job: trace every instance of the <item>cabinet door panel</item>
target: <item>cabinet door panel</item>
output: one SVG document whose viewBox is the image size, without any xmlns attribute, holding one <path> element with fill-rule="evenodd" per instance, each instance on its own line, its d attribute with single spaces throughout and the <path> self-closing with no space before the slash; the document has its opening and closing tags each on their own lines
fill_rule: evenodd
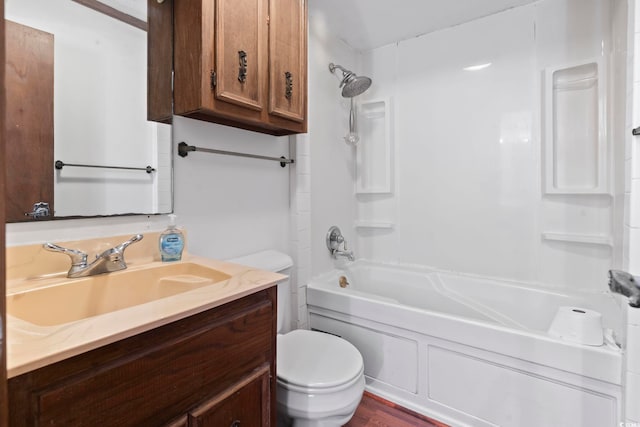
<svg viewBox="0 0 640 427">
<path fill-rule="evenodd" d="M 54 35 L 40 30 L 6 20 L 6 62 L 5 67 L 6 83 L 5 87 L 6 107 L 5 129 L 7 139 L 15 149 L 5 150 L 6 164 L 7 190 L 4 202 L 6 219 L 10 222 L 29 221 L 35 219 L 24 214 L 32 211 L 36 202 L 49 202 L 50 212 L 54 213 L 54 172 L 53 167 L 54 157 Z"/>
<path fill-rule="evenodd" d="M 168 0 L 160 3 L 156 0 L 147 0 L 147 21 L 148 25 L 147 38 L 147 79 L 148 83 L 147 98 L 147 120 L 171 124 L 173 111 L 172 100 L 173 44 L 173 0 Z"/>
<path fill-rule="evenodd" d="M 270 0 L 269 55 L 270 80 L 269 113 L 298 122 L 302 122 L 305 116 L 306 96 L 307 88 L 306 77 L 306 0 Z"/>
<path fill-rule="evenodd" d="M 201 405 L 189 414 L 189 427 L 238 427 L 249 426 L 254 427 L 270 425 L 269 373 L 269 365 L 265 365 L 233 386 Z"/>
<path fill-rule="evenodd" d="M 266 53 L 267 44 L 266 35 L 267 3 L 262 0 L 217 0 L 215 18 L 215 60 L 217 76 L 215 95 L 217 99 L 225 101 L 258 111 L 263 110 L 264 100 L 264 82 L 266 78 Z"/>
</svg>

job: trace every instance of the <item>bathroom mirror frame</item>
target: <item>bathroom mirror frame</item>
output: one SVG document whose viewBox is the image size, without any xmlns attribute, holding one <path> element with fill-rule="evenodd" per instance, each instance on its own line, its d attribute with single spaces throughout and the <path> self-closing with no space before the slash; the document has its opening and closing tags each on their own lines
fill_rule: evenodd
<svg viewBox="0 0 640 427">
<path fill-rule="evenodd" d="M 6 217 L 7 222 L 23 222 L 117 216 L 166 214 L 173 211 L 172 125 L 147 121 L 147 41 L 146 0 L 139 0 L 137 10 L 121 0 L 44 0 L 12 0 L 5 5 L 5 18 L 52 33 L 55 39 L 55 93 L 54 100 L 55 118 L 52 133 L 55 137 L 53 160 L 40 167 L 46 179 L 52 179 L 51 216 L 38 218 L 26 215 L 35 203 L 42 201 L 38 195 L 29 196 L 29 201 L 21 201 L 16 212 Z M 46 15 L 47 7 L 67 10 L 57 14 L 72 20 L 72 24 L 57 24 Z M 136 47 L 135 53 L 127 55 L 116 49 L 123 45 Z M 8 206 L 12 204 L 14 195 L 31 192 L 11 190 L 6 195 Z M 143 170 L 106 169 L 101 166 L 135 167 Z M 76 68 L 82 70 L 66 78 L 62 72 Z M 88 89 L 75 82 L 85 80 L 97 88 Z M 74 28 L 67 32 L 55 33 L 56 26 Z M 95 134 L 88 127 L 88 122 L 98 124 Z M 61 89 L 75 89 L 74 94 L 65 94 Z M 6 57 L 7 73 L 12 65 Z M 110 96 L 120 88 L 121 95 Z M 54 168 L 54 164 L 64 164 L 61 169 Z M 73 105 L 74 97 L 79 98 L 78 105 Z M 13 180 L 9 179 L 7 186 L 11 189 Z M 33 170 L 31 163 L 29 168 L 22 166 L 23 170 Z M 79 165 L 99 166 L 90 169 Z M 134 76 L 132 83 L 124 79 Z M 86 48 L 95 47 L 95 53 Z M 93 94 L 105 94 L 101 98 Z M 115 116 L 122 110 L 123 116 Z M 62 122 L 65 117 L 73 119 Z M 91 61 L 101 65 L 90 65 Z"/>
</svg>

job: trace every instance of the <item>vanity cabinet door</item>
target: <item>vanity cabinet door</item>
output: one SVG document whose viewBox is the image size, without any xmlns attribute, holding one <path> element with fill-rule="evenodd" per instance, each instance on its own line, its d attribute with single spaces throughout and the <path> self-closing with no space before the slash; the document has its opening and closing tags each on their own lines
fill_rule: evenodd
<svg viewBox="0 0 640 427">
<path fill-rule="evenodd" d="M 249 426 L 253 427 L 270 426 L 270 417 L 269 366 L 265 365 L 223 392 L 217 395 L 194 410 L 189 415 L 189 427 L 238 427 Z"/>
</svg>

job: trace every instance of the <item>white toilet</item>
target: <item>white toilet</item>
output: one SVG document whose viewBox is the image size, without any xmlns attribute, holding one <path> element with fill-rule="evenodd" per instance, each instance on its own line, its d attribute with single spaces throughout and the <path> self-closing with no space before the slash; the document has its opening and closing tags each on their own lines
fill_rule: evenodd
<svg viewBox="0 0 640 427">
<path fill-rule="evenodd" d="M 278 414 L 278 425 L 287 425 L 292 422 L 293 427 L 336 427 L 344 425 L 351 419 L 362 397 L 365 385 L 363 360 L 361 355 L 355 347 L 344 339 L 324 333 L 305 330 L 294 330 L 289 332 L 285 329 L 290 323 L 290 283 L 288 279 L 278 283 L 277 390 Z M 264 270 L 288 274 L 293 264 L 292 259 L 287 255 L 277 251 L 269 250 L 230 260 L 232 262 L 258 268 Z"/>
</svg>

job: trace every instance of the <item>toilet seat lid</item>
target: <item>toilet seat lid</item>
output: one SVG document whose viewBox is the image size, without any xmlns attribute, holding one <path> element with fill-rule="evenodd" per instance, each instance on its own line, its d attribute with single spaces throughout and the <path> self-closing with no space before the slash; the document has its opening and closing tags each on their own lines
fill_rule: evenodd
<svg viewBox="0 0 640 427">
<path fill-rule="evenodd" d="M 326 388 L 338 386 L 351 380 L 362 373 L 363 367 L 363 359 L 358 350 L 350 343 L 343 339 L 336 336 L 324 333 L 305 330 L 295 330 L 284 335 L 277 335 L 277 374 L 279 381 L 301 387 L 318 388 Z"/>
</svg>

